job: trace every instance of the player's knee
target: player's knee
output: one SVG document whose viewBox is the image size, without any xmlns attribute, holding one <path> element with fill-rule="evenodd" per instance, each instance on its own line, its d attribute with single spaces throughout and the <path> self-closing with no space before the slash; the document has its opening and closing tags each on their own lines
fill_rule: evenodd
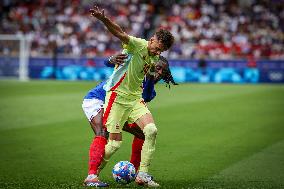
<svg viewBox="0 0 284 189">
<path fill-rule="evenodd" d="M 96 133 L 96 136 L 100 136 L 105 138 L 108 139 L 108 132 L 102 129 L 100 130 L 94 133 Z"/>
<path fill-rule="evenodd" d="M 153 123 L 149 123 L 151 124 L 148 124 L 144 127 L 143 132 L 146 138 L 147 137 L 155 137 L 157 134 L 158 129 L 157 128 L 155 124 Z"/>
<path fill-rule="evenodd" d="M 103 125 L 101 120 L 96 118 L 93 118 L 91 122 L 90 123 L 92 128 L 96 135 L 97 136 L 102 136 L 107 137 L 107 133 L 106 129 L 104 129 Z"/>
</svg>

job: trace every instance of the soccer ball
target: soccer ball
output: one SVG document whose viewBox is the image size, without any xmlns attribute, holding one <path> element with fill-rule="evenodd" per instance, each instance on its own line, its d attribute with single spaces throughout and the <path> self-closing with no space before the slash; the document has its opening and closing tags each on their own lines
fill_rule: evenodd
<svg viewBox="0 0 284 189">
<path fill-rule="evenodd" d="M 115 180 L 117 182 L 121 184 L 127 184 L 131 182 L 135 179 L 135 175 L 136 173 L 135 168 L 133 164 L 127 161 L 120 161 L 114 166 L 112 171 L 113 177 Z"/>
</svg>

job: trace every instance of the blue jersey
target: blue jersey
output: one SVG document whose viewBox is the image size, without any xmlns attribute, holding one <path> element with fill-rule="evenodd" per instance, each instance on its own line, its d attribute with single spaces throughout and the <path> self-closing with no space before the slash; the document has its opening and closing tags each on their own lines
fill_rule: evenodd
<svg viewBox="0 0 284 189">
<path fill-rule="evenodd" d="M 156 94 L 154 87 L 154 80 L 152 79 L 145 79 L 147 80 L 143 80 L 143 84 L 142 88 L 143 86 L 142 98 L 143 98 L 145 102 L 149 102 L 155 98 Z"/>
<path fill-rule="evenodd" d="M 147 79 L 143 81 L 143 86 L 142 84 L 143 90 L 142 96 L 145 102 L 149 102 L 155 98 L 156 94 L 154 87 L 154 80 L 150 79 Z M 106 81 L 104 81 L 102 82 L 94 88 L 90 90 L 84 98 L 85 99 L 98 99 L 103 101 L 105 100 L 106 92 L 103 88 L 103 87 L 106 83 Z M 108 61 L 105 61 L 105 65 L 110 66 L 108 67 L 113 67 L 114 65 L 109 63 Z"/>
<path fill-rule="evenodd" d="M 94 88 L 90 90 L 84 98 L 85 99 L 98 99 L 103 101 L 105 100 L 106 92 L 103 88 L 104 84 L 105 86 L 106 81 L 103 81 Z"/>
</svg>

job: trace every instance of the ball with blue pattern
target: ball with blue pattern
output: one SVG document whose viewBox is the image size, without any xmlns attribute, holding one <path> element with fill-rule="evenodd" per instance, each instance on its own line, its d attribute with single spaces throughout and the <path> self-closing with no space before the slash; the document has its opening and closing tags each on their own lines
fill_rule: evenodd
<svg viewBox="0 0 284 189">
<path fill-rule="evenodd" d="M 136 173 L 135 168 L 133 164 L 127 161 L 120 161 L 114 166 L 112 171 L 113 177 L 115 180 L 117 182 L 121 184 L 127 184 L 131 182 L 135 179 L 135 175 Z"/>
</svg>

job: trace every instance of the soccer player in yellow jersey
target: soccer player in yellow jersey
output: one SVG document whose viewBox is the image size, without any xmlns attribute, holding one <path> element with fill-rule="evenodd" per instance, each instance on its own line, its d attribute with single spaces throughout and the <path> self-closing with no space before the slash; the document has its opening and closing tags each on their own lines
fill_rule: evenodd
<svg viewBox="0 0 284 189">
<path fill-rule="evenodd" d="M 100 10 L 96 5 L 94 8 L 90 10 L 92 16 L 100 20 L 113 35 L 120 39 L 123 44 L 123 53 L 128 54 L 128 58 L 124 64 L 117 66 L 105 86 L 106 93 L 105 104 L 105 110 L 103 118 L 103 123 L 106 127 L 109 134 L 109 140 L 105 148 L 104 162 L 107 162 L 112 155 L 118 150 L 122 142 L 122 128 L 125 122 L 132 123 L 136 123 L 141 129 L 145 135 L 145 139 L 141 153 L 141 159 L 139 171 L 136 177 L 136 184 L 143 185 L 150 187 L 158 187 L 159 185 L 148 172 L 149 167 L 155 148 L 157 129 L 152 116 L 145 103 L 142 97 L 142 89 L 141 85 L 144 78 L 147 73 L 154 74 L 155 64 L 159 58 L 160 53 L 167 50 L 172 46 L 174 39 L 173 35 L 168 31 L 162 29 L 156 32 L 154 36 L 148 41 L 147 40 L 127 35 L 119 26 L 104 15 L 104 10 Z"/>
</svg>

